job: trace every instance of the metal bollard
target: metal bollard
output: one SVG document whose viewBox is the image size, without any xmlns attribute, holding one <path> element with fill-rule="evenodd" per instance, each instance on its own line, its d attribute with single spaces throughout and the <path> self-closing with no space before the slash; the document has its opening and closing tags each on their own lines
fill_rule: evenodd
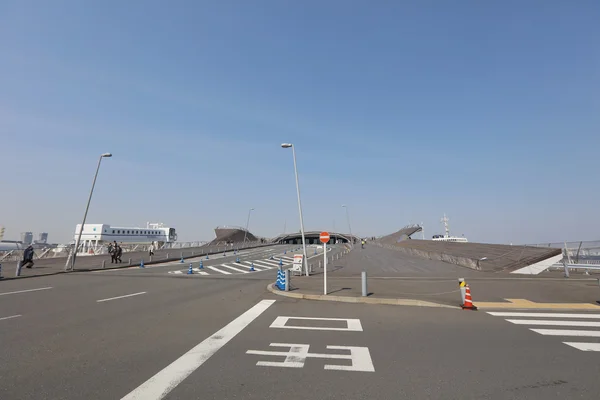
<svg viewBox="0 0 600 400">
<path fill-rule="evenodd" d="M 194 250 L 193 252 L 192 250 L 192 256 L 196 255 L 195 254 Z"/>
<path fill-rule="evenodd" d="M 321 268 L 322 268 L 322 265 L 320 260 L 319 259 L 318 267 Z"/>
<path fill-rule="evenodd" d="M 104 269 L 105 268 L 106 260 L 103 260 L 102 263 L 102 268 Z"/>
<path fill-rule="evenodd" d="M 21 272 L 22 264 L 20 260 L 17 264 L 16 269 L 16 274 L 14 275 L 19 276 L 21 275 Z"/>
<path fill-rule="evenodd" d="M 366 271 L 362 271 L 361 273 L 362 283 L 362 296 L 365 297 L 368 295 L 367 286 L 367 275 Z"/>
<path fill-rule="evenodd" d="M 290 269 L 286 269 L 288 270 L 285 270 L 285 291 L 289 291 L 290 289 L 290 277 L 291 279 Z"/>
<path fill-rule="evenodd" d="M 169 257 L 169 253 L 166 253 L 166 259 L 170 258 Z"/>
<path fill-rule="evenodd" d="M 149 262 L 152 262 L 152 256 L 149 256 Z"/>
<path fill-rule="evenodd" d="M 568 265 L 567 261 L 564 259 L 563 258 L 563 263 L 565 275 L 566 278 L 568 278 L 570 277 Z"/>
<path fill-rule="evenodd" d="M 132 264 L 132 259 L 130 258 L 129 257 L 128 262 L 129 266 L 133 265 Z"/>
</svg>

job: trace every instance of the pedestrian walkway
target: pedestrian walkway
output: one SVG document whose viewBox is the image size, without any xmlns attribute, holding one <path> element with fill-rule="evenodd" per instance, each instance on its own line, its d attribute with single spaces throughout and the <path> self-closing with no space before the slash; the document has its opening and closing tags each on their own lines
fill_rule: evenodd
<svg viewBox="0 0 600 400">
<path fill-rule="evenodd" d="M 275 257 L 266 259 L 248 260 L 237 262 L 222 263 L 218 265 L 205 266 L 203 265 L 200 269 L 200 263 L 196 262 L 192 264 L 192 274 L 189 274 L 189 266 L 185 269 L 166 272 L 169 274 L 194 276 L 225 275 L 240 275 L 266 271 L 277 268 L 281 265 L 284 267 L 291 265 L 293 262 L 293 257 L 285 255 L 286 256 Z"/>
<path fill-rule="evenodd" d="M 600 351 L 600 329 L 590 329 L 593 328 L 600 328 L 600 313 L 550 313 L 528 312 L 488 312 L 491 316 L 503 317 L 507 321 L 513 324 L 520 325 L 533 326 L 528 329 L 543 336 L 556 336 L 561 338 L 562 343 L 582 351 Z M 584 341 L 572 341 L 574 338 L 580 338 Z"/>
</svg>

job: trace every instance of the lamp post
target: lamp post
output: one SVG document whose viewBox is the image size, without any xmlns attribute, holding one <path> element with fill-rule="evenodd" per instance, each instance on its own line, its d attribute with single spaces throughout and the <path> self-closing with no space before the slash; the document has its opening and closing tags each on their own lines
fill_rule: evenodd
<svg viewBox="0 0 600 400">
<path fill-rule="evenodd" d="M 345 208 L 347 221 L 349 227 L 350 239 L 352 247 L 354 247 L 354 242 L 351 229 L 349 214 L 348 208 L 346 205 L 342 205 L 343 208 Z"/>
<path fill-rule="evenodd" d="M 247 220 L 245 233 L 243 243 L 245 243 L 248 231 L 250 216 L 252 210 L 253 212 L 254 208 L 250 208 L 248 212 L 248 215 Z"/>
<path fill-rule="evenodd" d="M 113 157 L 111 153 L 105 153 L 100 155 L 92 186 L 90 192 L 83 219 L 75 246 L 71 261 L 70 269 L 74 271 L 75 261 L 76 257 L 79 246 L 81 239 L 82 234 L 86 220 L 96 181 L 100 167 L 102 159 L 107 158 Z"/>
<path fill-rule="evenodd" d="M 284 143 L 280 145 L 283 148 L 292 148 L 295 175 L 297 194 L 300 222 L 301 233 L 303 249 L 303 254 L 305 270 L 306 276 L 309 276 L 308 264 L 307 257 L 305 237 L 302 210 L 300 193 L 298 177 L 295 149 L 294 145 L 289 143 Z"/>
</svg>

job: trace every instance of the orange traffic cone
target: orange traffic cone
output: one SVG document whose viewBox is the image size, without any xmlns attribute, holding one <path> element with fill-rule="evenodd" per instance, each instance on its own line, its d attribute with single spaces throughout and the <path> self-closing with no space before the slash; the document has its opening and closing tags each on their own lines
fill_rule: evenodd
<svg viewBox="0 0 600 400">
<path fill-rule="evenodd" d="M 473 304 L 471 295 L 470 288 L 467 283 L 465 287 L 465 300 L 463 306 L 462 304 L 462 309 L 464 309 L 477 310 L 477 307 Z"/>
</svg>

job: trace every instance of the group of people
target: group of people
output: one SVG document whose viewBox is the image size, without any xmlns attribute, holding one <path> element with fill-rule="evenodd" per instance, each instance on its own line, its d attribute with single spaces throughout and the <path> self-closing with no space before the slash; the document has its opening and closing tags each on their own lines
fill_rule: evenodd
<svg viewBox="0 0 600 400">
<path fill-rule="evenodd" d="M 109 244 L 108 248 L 108 252 L 111 256 L 111 263 L 121 263 L 122 261 L 121 257 L 123 251 L 121 246 L 115 241 L 113 243 Z"/>
</svg>

